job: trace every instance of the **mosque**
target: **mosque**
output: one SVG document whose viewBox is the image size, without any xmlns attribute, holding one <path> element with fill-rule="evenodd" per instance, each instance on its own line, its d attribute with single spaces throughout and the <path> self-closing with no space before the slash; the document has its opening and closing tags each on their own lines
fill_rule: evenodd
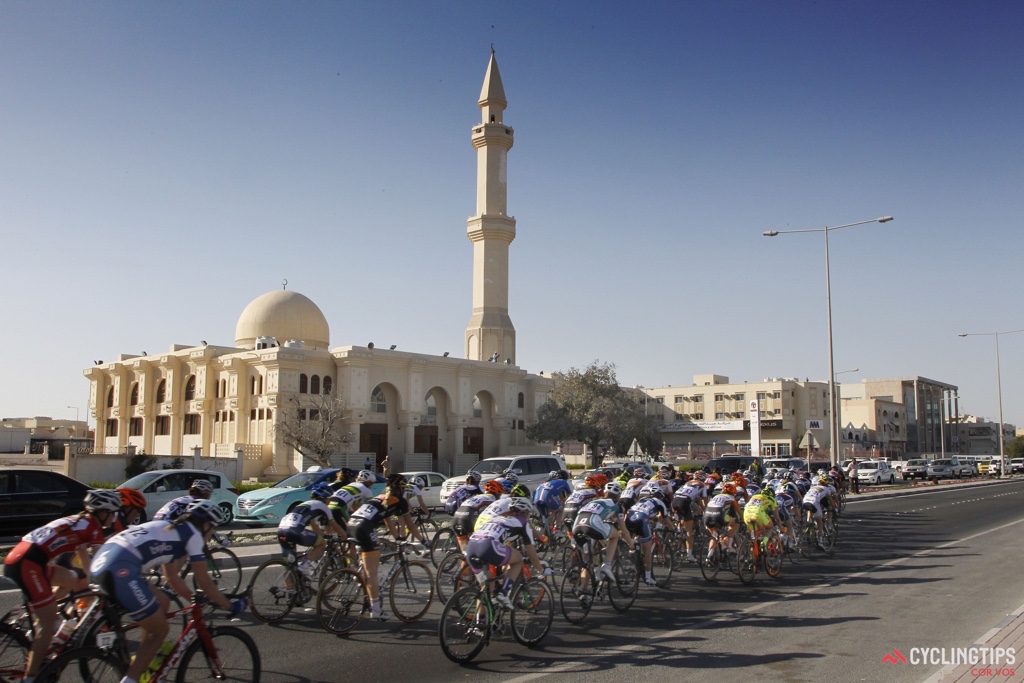
<svg viewBox="0 0 1024 683">
<path fill-rule="evenodd" d="M 151 355 L 120 354 L 116 362 L 98 363 L 83 372 L 90 382 L 90 411 L 97 424 L 94 452 L 142 451 L 156 455 L 200 454 L 209 456 L 242 458 L 243 477 L 281 476 L 303 468 L 303 457 L 284 443 L 278 427 L 291 411 L 307 419 L 325 395 L 339 398 L 350 452 L 375 459 L 379 468 L 385 456 L 399 469 L 411 454 L 421 463 L 429 454 L 431 469 L 446 473 L 462 472 L 479 459 L 512 453 L 549 453 L 549 445 L 530 442 L 524 433 L 552 388 L 552 381 L 516 366 L 516 335 L 508 311 L 508 249 L 515 236 L 516 220 L 507 213 L 507 155 L 514 143 L 514 131 L 502 121 L 507 103 L 495 56 L 492 50 L 478 104 L 483 118 L 472 128 L 471 141 L 477 152 L 477 213 L 468 220 L 467 235 L 473 246 L 473 308 L 465 334 L 464 359 L 364 346 L 331 346 L 330 327 L 320 308 L 307 296 L 285 289 L 267 292 L 247 304 L 236 324 L 234 346 L 173 344 L 166 353 Z"/>
</svg>

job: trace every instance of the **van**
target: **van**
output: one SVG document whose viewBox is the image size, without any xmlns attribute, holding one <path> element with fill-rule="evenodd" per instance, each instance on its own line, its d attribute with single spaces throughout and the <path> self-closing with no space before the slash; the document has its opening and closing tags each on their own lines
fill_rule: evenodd
<svg viewBox="0 0 1024 683">
<path fill-rule="evenodd" d="M 729 453 L 709 460 L 702 469 L 707 472 L 714 472 L 717 467 L 724 473 L 731 473 L 738 470 L 743 471 L 750 469 L 752 464 L 757 462 L 762 473 L 764 472 L 762 457 L 746 455 L 741 453 Z"/>
<path fill-rule="evenodd" d="M 481 474 L 481 482 L 499 477 L 503 472 L 510 470 L 516 473 L 520 483 L 525 485 L 532 491 L 541 483 L 547 481 L 551 472 L 567 469 L 563 459 L 559 456 L 553 454 L 549 455 L 513 455 L 484 459 L 476 463 L 471 469 Z M 466 474 L 447 479 L 443 485 L 441 495 L 442 502 L 456 489 L 465 483 Z"/>
<path fill-rule="evenodd" d="M 808 469 L 808 464 L 806 460 L 802 458 L 768 458 L 763 461 L 763 466 L 766 470 L 775 469 L 788 470 L 792 468 L 799 471 Z"/>
</svg>

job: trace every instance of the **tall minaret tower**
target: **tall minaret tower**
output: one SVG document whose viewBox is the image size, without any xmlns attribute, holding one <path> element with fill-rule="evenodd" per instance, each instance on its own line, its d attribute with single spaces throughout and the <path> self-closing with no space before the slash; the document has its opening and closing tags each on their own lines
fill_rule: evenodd
<svg viewBox="0 0 1024 683">
<path fill-rule="evenodd" d="M 514 142 L 514 130 L 502 123 L 502 115 L 507 103 L 493 48 L 477 106 L 482 110 L 482 122 L 473 128 L 471 140 L 477 152 L 477 199 L 476 214 L 468 219 L 467 235 L 474 248 L 472 315 L 466 330 L 466 359 L 508 361 L 515 364 L 515 330 L 508 314 L 509 246 L 515 237 L 515 219 L 507 214 L 507 154 Z"/>
</svg>

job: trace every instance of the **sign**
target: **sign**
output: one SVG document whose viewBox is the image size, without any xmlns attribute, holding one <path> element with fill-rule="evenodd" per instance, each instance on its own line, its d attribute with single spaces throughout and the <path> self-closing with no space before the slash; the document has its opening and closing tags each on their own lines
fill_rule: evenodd
<svg viewBox="0 0 1024 683">
<path fill-rule="evenodd" d="M 808 419 L 806 422 L 806 428 L 809 430 L 813 429 L 820 430 L 825 428 L 822 420 L 814 419 Z"/>
<path fill-rule="evenodd" d="M 716 421 L 698 421 L 688 422 L 684 421 L 667 423 L 660 427 L 660 431 L 665 432 L 699 432 L 744 431 L 744 420 L 718 420 Z"/>
<path fill-rule="evenodd" d="M 750 430 L 751 438 L 751 454 L 756 455 L 761 455 L 761 437 L 760 430 L 761 428 L 759 406 L 759 402 L 756 398 L 749 401 Z"/>
<path fill-rule="evenodd" d="M 783 429 L 783 420 L 779 419 L 760 419 L 760 426 L 762 431 L 766 429 Z M 744 420 L 744 430 L 748 430 L 751 424 L 749 420 Z"/>
</svg>

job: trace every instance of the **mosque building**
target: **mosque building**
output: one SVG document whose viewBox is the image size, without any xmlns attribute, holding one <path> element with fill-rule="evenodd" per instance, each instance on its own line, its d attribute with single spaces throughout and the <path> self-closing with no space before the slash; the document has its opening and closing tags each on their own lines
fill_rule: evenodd
<svg viewBox="0 0 1024 683">
<path fill-rule="evenodd" d="M 376 460 L 378 468 L 386 456 L 399 469 L 408 455 L 430 456 L 434 471 L 461 473 L 480 458 L 516 453 L 547 453 L 550 445 L 530 442 L 524 433 L 552 388 L 552 381 L 516 366 L 516 334 L 508 312 L 508 249 L 515 236 L 515 219 L 507 214 L 507 155 L 513 144 L 513 129 L 502 122 L 507 103 L 495 56 L 492 50 L 478 104 L 483 120 L 472 128 L 471 141 L 477 152 L 477 213 L 468 220 L 467 235 L 473 246 L 473 309 L 465 334 L 464 359 L 365 346 L 331 346 L 330 327 L 320 308 L 307 296 L 285 289 L 267 292 L 247 304 L 236 324 L 234 346 L 173 344 L 167 352 L 154 355 L 120 354 L 116 362 L 98 363 L 83 372 L 90 382 L 90 413 L 96 421 L 94 452 L 142 451 L 154 455 L 192 454 L 242 458 L 243 477 L 281 476 L 304 468 L 303 456 L 284 444 L 278 425 L 291 414 L 310 418 L 317 401 L 328 395 L 341 400 L 343 429 L 352 436 L 345 449 Z"/>
</svg>

